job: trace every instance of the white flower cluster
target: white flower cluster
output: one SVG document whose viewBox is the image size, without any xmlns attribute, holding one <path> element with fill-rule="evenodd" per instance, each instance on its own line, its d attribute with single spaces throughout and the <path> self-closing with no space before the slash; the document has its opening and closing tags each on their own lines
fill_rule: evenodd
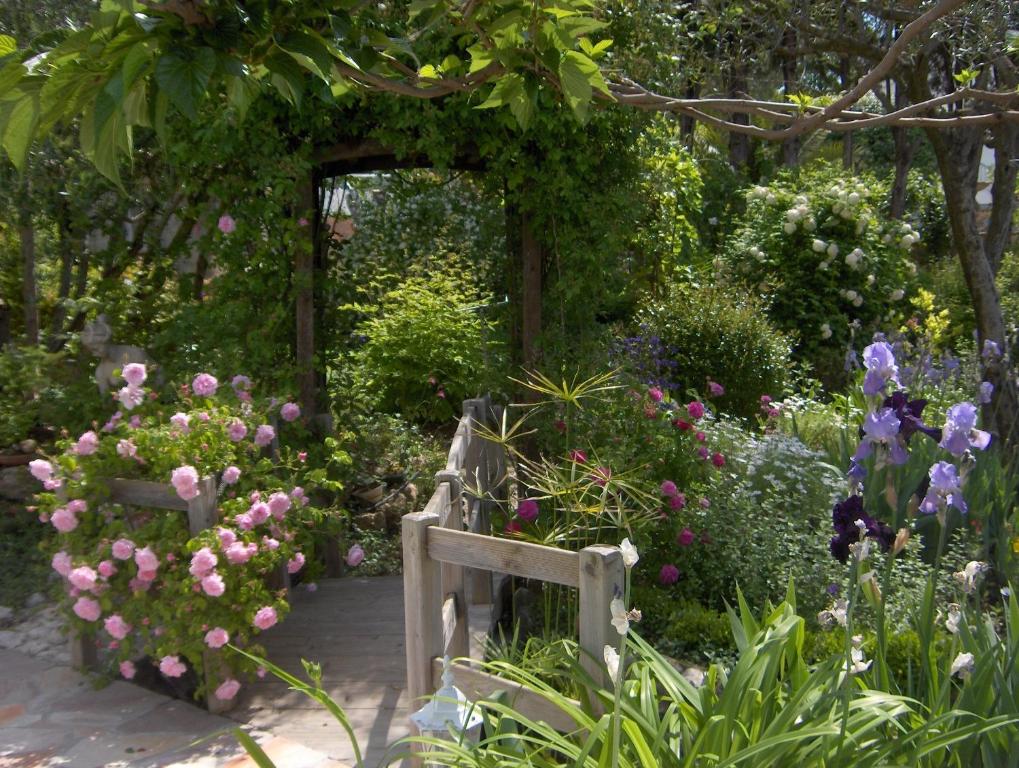
<svg viewBox="0 0 1019 768">
<path fill-rule="evenodd" d="M 896 242 L 900 248 L 907 251 L 911 249 L 913 245 L 920 241 L 920 235 L 908 222 L 904 222 L 892 228 L 882 236 L 882 243 L 889 244 Z"/>
<path fill-rule="evenodd" d="M 793 234 L 796 230 L 798 226 L 802 225 L 803 229 L 808 232 L 813 232 L 817 225 L 815 219 L 811 216 L 809 206 L 809 201 L 807 197 L 803 195 L 798 195 L 793 201 L 795 205 L 786 211 L 785 215 L 786 221 L 783 228 L 786 234 Z"/>
<path fill-rule="evenodd" d="M 833 185 L 828 192 L 835 200 L 832 209 L 833 214 L 847 220 L 856 220 L 861 212 L 861 206 L 868 191 L 865 185 L 859 182 L 854 186 Z"/>
</svg>

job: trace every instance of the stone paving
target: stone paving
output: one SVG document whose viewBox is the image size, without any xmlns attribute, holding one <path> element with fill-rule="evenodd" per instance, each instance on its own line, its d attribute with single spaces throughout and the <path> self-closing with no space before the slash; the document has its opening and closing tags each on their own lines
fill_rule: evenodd
<svg viewBox="0 0 1019 768">
<path fill-rule="evenodd" d="M 193 768 L 254 768 L 254 762 L 243 752 L 231 732 L 238 724 L 185 703 L 119 680 L 97 689 L 92 680 L 63 665 L 41 658 L 33 658 L 18 651 L 0 650 L 0 768 L 46 768 L 65 765 L 74 768 L 167 768 L 174 766 Z M 280 768 L 344 768 L 343 764 L 296 742 L 245 727 Z"/>
</svg>

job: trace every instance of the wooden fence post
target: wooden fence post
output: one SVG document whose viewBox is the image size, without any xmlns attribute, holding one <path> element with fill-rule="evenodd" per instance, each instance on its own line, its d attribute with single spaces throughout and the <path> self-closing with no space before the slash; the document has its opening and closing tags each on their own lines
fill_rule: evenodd
<svg viewBox="0 0 1019 768">
<path fill-rule="evenodd" d="M 442 563 L 440 568 L 441 592 L 443 600 L 452 596 L 455 600 L 456 612 L 456 625 L 444 651 L 451 657 L 455 658 L 469 655 L 469 633 L 465 584 L 465 567 L 458 565 Z M 458 471 L 446 469 L 436 473 L 436 485 L 447 484 L 449 490 L 448 497 L 448 506 L 439 513 L 444 516 L 440 521 L 441 527 L 460 531 L 464 529 L 462 477 Z"/>
<path fill-rule="evenodd" d="M 490 406 L 490 396 L 463 401 L 463 415 L 471 417 L 471 429 L 469 433 L 470 449 L 467 453 L 468 459 L 473 459 L 473 464 L 469 463 L 467 467 L 467 483 L 476 487 L 477 493 L 466 493 L 468 528 L 472 533 L 489 534 L 491 529 L 490 510 L 491 479 L 489 458 L 493 445 L 477 434 L 476 425 L 487 425 Z M 468 569 L 466 577 L 470 603 L 476 605 L 492 604 L 492 572 L 479 569 Z"/>
<path fill-rule="evenodd" d="M 199 495 L 187 502 L 188 525 L 190 534 L 194 536 L 205 530 L 212 528 L 217 521 L 217 494 L 215 477 L 207 476 L 199 480 Z"/>
<path fill-rule="evenodd" d="M 579 608 L 581 663 L 594 680 L 607 687 L 611 685 L 603 660 L 604 646 L 609 645 L 618 650 L 621 638 L 611 623 L 610 603 L 613 597 L 623 597 L 625 584 L 625 572 L 621 552 L 617 547 L 591 546 L 580 550 Z"/>
<path fill-rule="evenodd" d="M 409 706 L 412 711 L 422 706 L 424 699 L 434 693 L 432 682 L 432 659 L 443 654 L 443 634 L 441 622 L 441 613 L 443 601 L 439 563 L 428 555 L 428 528 L 440 524 L 439 514 L 429 512 L 419 512 L 406 515 L 402 518 L 402 530 L 406 650 Z"/>
</svg>

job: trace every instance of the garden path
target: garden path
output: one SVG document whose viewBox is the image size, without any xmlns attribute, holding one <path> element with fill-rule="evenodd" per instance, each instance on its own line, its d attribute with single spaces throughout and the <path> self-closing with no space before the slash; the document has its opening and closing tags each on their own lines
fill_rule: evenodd
<svg viewBox="0 0 1019 768">
<path fill-rule="evenodd" d="M 375 768 L 386 754 L 386 746 L 409 734 L 410 703 L 406 689 L 403 582 L 401 576 L 324 579 L 313 593 L 300 588 L 294 591 L 291 611 L 285 620 L 261 637 L 270 661 L 305 680 L 301 658 L 321 664 L 323 688 L 346 710 L 363 753 L 366 767 Z M 353 750 L 342 728 L 322 706 L 270 675 L 242 687 L 237 705 L 227 716 L 258 728 L 281 734 L 341 762 L 353 763 Z M 471 606 L 472 628 L 487 629 L 487 607 Z"/>
</svg>

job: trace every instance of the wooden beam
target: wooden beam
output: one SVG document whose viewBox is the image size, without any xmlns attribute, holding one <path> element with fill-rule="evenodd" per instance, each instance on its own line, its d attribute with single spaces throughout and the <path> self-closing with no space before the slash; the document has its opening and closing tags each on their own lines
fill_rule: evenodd
<svg viewBox="0 0 1019 768">
<path fill-rule="evenodd" d="M 427 550 L 430 557 L 435 560 L 473 568 L 477 568 L 576 587 L 580 584 L 580 557 L 578 553 L 547 546 L 434 527 L 428 531 Z"/>
<path fill-rule="evenodd" d="M 607 688 L 613 686 L 603 662 L 604 648 L 607 644 L 618 650 L 621 638 L 611 623 L 610 603 L 613 597 L 623 597 L 625 584 L 625 571 L 620 550 L 615 547 L 591 546 L 583 549 L 579 554 L 580 565 L 579 604 L 579 640 L 581 651 L 581 663 L 591 676 Z"/>
<path fill-rule="evenodd" d="M 189 508 L 188 502 L 179 496 L 170 484 L 138 480 L 122 479 L 109 479 L 104 482 L 110 490 L 110 502 L 127 506 L 151 507 L 186 512 Z"/>
<path fill-rule="evenodd" d="M 433 167 L 433 162 L 426 154 L 416 153 L 398 155 L 395 149 L 372 139 L 364 139 L 342 142 L 317 149 L 312 156 L 319 178 L 331 178 L 350 174 L 413 168 Z M 485 171 L 486 167 L 476 146 L 466 145 L 460 148 L 448 166 L 448 170 Z"/>
</svg>

